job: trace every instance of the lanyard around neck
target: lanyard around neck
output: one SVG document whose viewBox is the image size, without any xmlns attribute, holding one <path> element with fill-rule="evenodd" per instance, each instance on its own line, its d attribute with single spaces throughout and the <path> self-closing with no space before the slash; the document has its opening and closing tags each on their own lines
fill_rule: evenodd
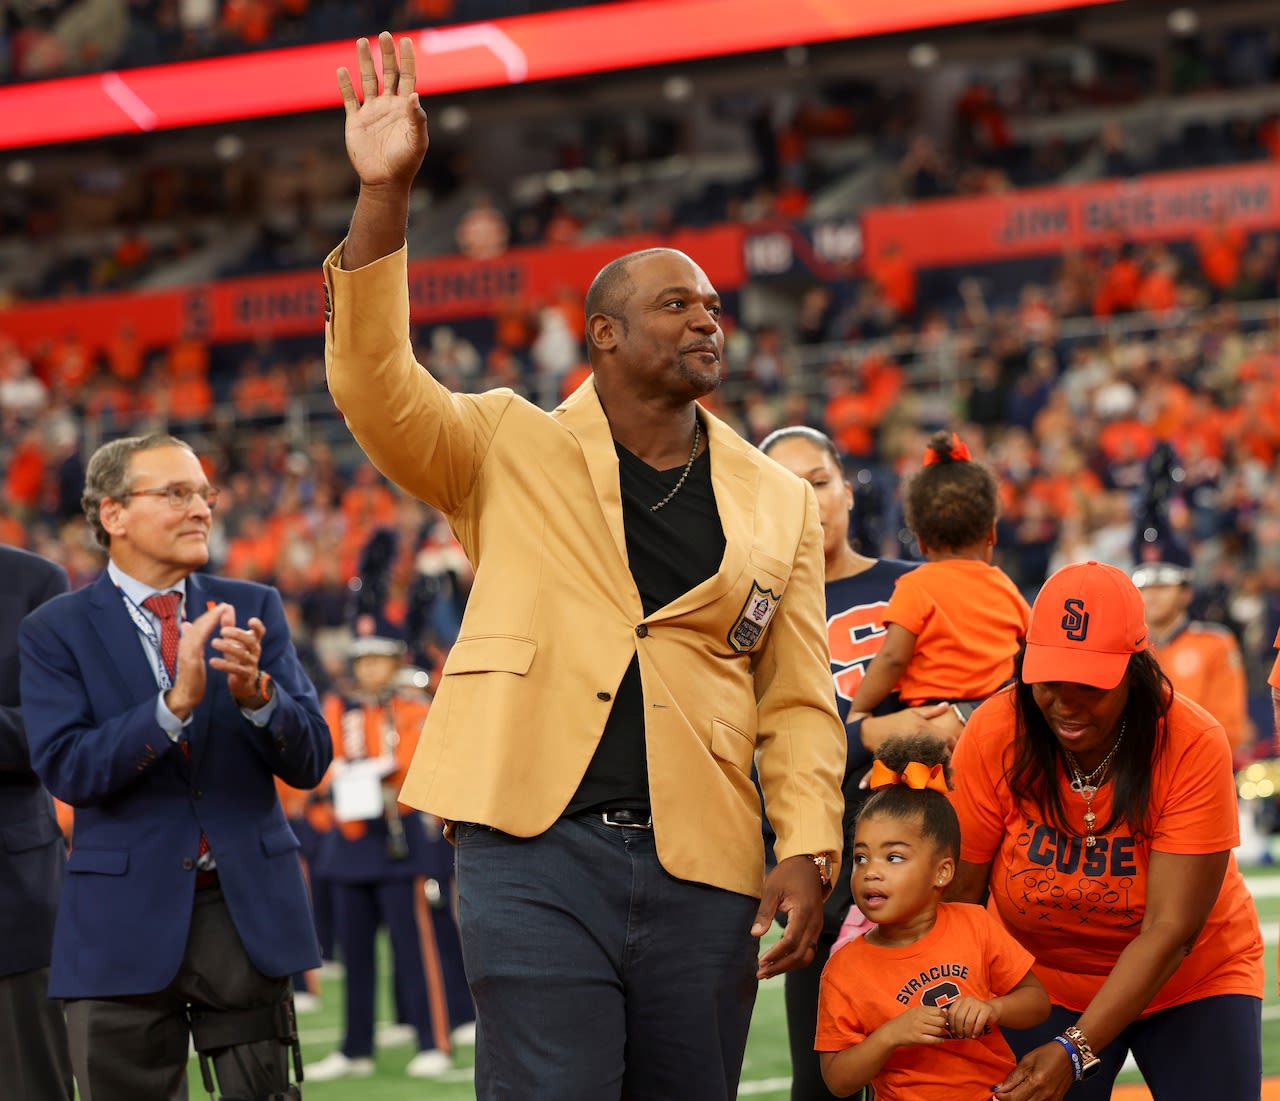
<svg viewBox="0 0 1280 1101">
<path fill-rule="evenodd" d="M 122 588 L 117 585 L 117 591 L 121 596 L 127 612 L 146 642 L 154 673 L 162 691 L 167 691 L 172 685 L 172 681 L 164 662 L 160 639 L 155 627 L 142 610 Z M 185 596 L 180 600 L 178 610 L 180 619 L 185 603 Z"/>
</svg>

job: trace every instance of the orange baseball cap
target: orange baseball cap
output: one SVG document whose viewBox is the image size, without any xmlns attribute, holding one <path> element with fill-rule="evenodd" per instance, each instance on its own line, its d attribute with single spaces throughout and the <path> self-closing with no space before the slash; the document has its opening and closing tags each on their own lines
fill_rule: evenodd
<svg viewBox="0 0 1280 1101">
<path fill-rule="evenodd" d="M 1091 561 L 1062 567 L 1047 579 L 1032 605 L 1021 678 L 1026 683 L 1057 681 L 1082 684 L 1103 689 L 1115 688 L 1123 678 L 1131 655 L 1146 649 L 1148 638 L 1144 606 L 1139 590 L 1121 569 L 1102 563 Z"/>
</svg>

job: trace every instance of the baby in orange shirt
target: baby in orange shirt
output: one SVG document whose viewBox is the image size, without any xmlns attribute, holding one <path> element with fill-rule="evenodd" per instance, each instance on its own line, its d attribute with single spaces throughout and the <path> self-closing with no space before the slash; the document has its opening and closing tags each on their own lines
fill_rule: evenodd
<svg viewBox="0 0 1280 1101">
<path fill-rule="evenodd" d="M 1014 660 L 1024 640 L 1030 613 L 1029 604 L 1006 574 L 991 564 L 998 510 L 998 485 L 988 468 L 972 461 L 969 451 L 954 433 L 939 432 L 930 439 L 922 468 L 909 479 L 905 494 L 906 520 L 928 561 L 898 579 L 884 617 L 887 635 L 851 702 L 850 721 L 870 713 L 894 688 L 909 707 L 948 699 L 967 709 L 992 694 L 1013 675 Z"/>
</svg>

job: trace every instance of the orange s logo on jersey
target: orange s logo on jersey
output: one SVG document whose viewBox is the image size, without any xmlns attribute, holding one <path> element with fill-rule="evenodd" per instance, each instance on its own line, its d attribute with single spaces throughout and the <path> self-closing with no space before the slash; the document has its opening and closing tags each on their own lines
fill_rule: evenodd
<svg viewBox="0 0 1280 1101">
<path fill-rule="evenodd" d="M 838 696 L 847 700 L 852 699 L 864 677 L 867 666 L 883 644 L 886 631 L 883 618 L 888 602 L 883 600 L 851 607 L 828 620 L 828 637 L 835 687 Z"/>
</svg>

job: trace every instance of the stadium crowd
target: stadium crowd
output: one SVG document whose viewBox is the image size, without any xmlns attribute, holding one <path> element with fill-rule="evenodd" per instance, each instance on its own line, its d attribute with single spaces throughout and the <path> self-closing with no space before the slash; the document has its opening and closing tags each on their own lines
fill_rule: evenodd
<svg viewBox="0 0 1280 1101">
<path fill-rule="evenodd" d="M 1118 230 L 1101 248 L 957 271 L 919 268 L 895 245 L 867 254 L 856 270 L 791 287 L 787 308 L 764 319 L 750 315 L 747 292 L 726 294 L 724 384 L 702 403 L 756 445 L 781 428 L 809 425 L 832 437 L 853 487 L 852 546 L 869 557 L 921 558 L 901 500 L 932 435 L 955 430 L 1000 487 L 995 559 L 1029 602 L 1058 567 L 1094 558 L 1129 571 L 1179 545 L 1194 563 L 1193 616 L 1229 627 L 1244 656 L 1258 741 L 1236 757 L 1275 756 L 1267 683 L 1280 616 L 1280 238 L 1248 230 L 1222 214 L 1191 239 L 1135 243 Z M 71 329 L 28 344 L 9 337 L 0 311 L 0 544 L 28 549 L 64 567 L 74 590 L 101 578 L 107 559 L 82 514 L 86 459 L 100 442 L 123 435 L 170 431 L 193 443 L 210 486 L 209 571 L 229 579 L 264 582 L 279 590 L 298 659 L 321 696 L 351 690 L 357 613 L 375 611 L 387 636 L 408 641 L 408 661 L 434 677 L 458 632 L 474 573 L 442 514 L 389 484 L 358 450 L 329 396 L 317 338 L 262 338 L 252 344 L 214 343 L 194 328 L 164 347 L 140 342 L 127 318 L 97 341 Z M 1141 156 L 1115 126 L 1064 155 L 1061 146 L 1014 143 L 1002 100 L 978 82 L 959 93 L 948 149 L 909 134 L 909 111 L 885 102 L 874 132 L 895 165 L 887 192 L 913 204 L 1056 180 L 1083 155 L 1102 178 L 1207 161 L 1231 163 L 1280 155 L 1280 132 L 1269 115 L 1219 128 L 1212 153 L 1184 130 L 1178 141 Z M 755 135 L 756 172 L 687 211 L 615 204 L 605 192 L 496 203 L 474 189 L 451 245 L 478 259 L 524 244 L 569 243 L 690 223 L 804 217 L 823 176 L 802 156 L 806 138 L 849 133 L 852 118 L 837 107 L 809 103 Z M 513 300 L 493 318 L 417 327 L 412 336 L 419 358 L 449 389 L 474 392 L 505 386 L 548 409 L 569 397 L 588 375 L 581 296 L 562 289 L 539 300 Z M 32 294 L 129 288 L 201 244 L 193 239 L 156 254 L 142 226 L 163 219 L 163 187 L 132 213 L 107 254 L 79 253 L 74 268 L 56 268 Z M 1222 54 L 1175 50 L 1174 93 L 1219 82 L 1269 84 L 1278 73 L 1249 37 L 1224 41 Z M 235 272 L 306 267 L 334 242 L 301 191 L 293 211 Z M 261 36 L 238 25 L 239 48 L 299 40 L 313 18 L 341 5 L 261 5 Z M 1045 113 L 1079 103 L 1085 90 L 1044 79 L 1024 92 Z M 453 4 L 408 0 L 387 17 L 419 23 L 451 18 Z M 37 206 L 0 213 L 28 233 L 41 227 Z M 1092 84 L 1093 103 L 1122 101 L 1130 92 L 1105 80 Z M 211 13 L 219 27 L 253 12 L 231 0 Z M 370 1054 L 349 1036 L 336 1077 Z M 156 17 L 162 6 L 137 3 L 130 13 Z M 645 140 L 654 151 L 672 136 L 653 132 Z M 56 217 L 41 230 L 57 239 Z"/>
</svg>

